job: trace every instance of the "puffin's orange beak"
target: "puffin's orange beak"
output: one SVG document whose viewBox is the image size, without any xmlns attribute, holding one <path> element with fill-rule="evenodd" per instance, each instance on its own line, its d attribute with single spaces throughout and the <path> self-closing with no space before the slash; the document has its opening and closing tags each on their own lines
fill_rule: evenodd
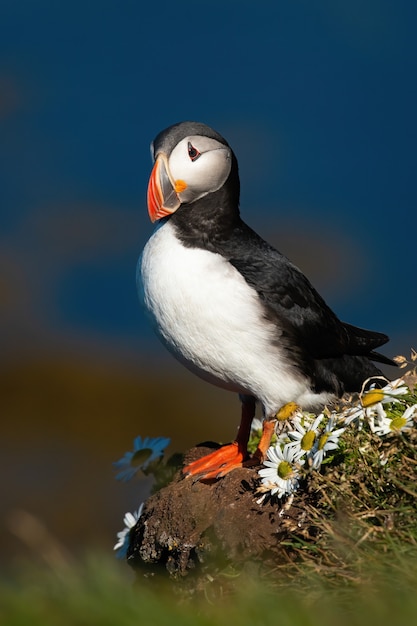
<svg viewBox="0 0 417 626">
<path fill-rule="evenodd" d="M 182 191 L 186 188 L 186 184 L 182 181 L 171 182 L 168 172 L 168 166 L 165 154 L 159 154 L 156 160 L 150 176 L 147 193 L 147 199 L 148 211 L 151 221 L 154 222 L 175 212 L 179 207 L 181 203 L 178 193 Z"/>
</svg>

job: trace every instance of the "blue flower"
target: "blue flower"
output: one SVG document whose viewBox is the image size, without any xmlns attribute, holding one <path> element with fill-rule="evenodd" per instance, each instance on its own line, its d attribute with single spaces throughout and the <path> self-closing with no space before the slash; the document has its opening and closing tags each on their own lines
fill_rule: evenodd
<svg viewBox="0 0 417 626">
<path fill-rule="evenodd" d="M 124 517 L 124 522 L 125 526 L 123 530 L 117 533 L 117 543 L 115 544 L 113 549 L 116 551 L 116 557 L 121 559 L 126 557 L 130 539 L 130 533 L 133 528 L 140 517 L 141 516 L 144 504 L 142 503 L 137 511 L 133 513 L 127 512 Z"/>
<path fill-rule="evenodd" d="M 139 470 L 146 470 L 151 463 L 161 457 L 165 449 L 170 444 L 170 439 L 162 437 L 154 438 L 147 437 L 143 439 L 139 436 L 134 439 L 133 451 L 126 452 L 124 456 L 113 464 L 117 469 L 121 470 L 116 476 L 116 480 L 126 481 L 130 480 Z"/>
</svg>

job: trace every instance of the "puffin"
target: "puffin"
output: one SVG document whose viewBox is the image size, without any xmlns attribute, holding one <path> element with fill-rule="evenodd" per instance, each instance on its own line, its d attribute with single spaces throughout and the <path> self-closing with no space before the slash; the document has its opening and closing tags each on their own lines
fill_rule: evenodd
<svg viewBox="0 0 417 626">
<path fill-rule="evenodd" d="M 237 467 L 256 465 L 264 460 L 274 432 L 279 410 L 297 406 L 310 411 L 318 411 L 346 393 L 359 392 L 366 380 L 383 374 L 374 362 L 396 366 L 393 361 L 375 350 L 390 339 L 385 334 L 363 329 L 341 321 L 315 289 L 300 269 L 247 225 L 239 215 L 240 184 L 237 159 L 228 142 L 215 130 L 200 122 L 185 121 L 173 125 L 160 132 L 151 144 L 151 153 L 154 163 L 147 190 L 148 217 L 157 226 L 144 248 L 137 265 L 137 283 L 139 296 L 157 334 L 169 351 L 187 368 L 206 381 L 238 394 L 241 402 L 241 418 L 236 439 L 186 466 L 182 472 L 195 480 L 210 481 L 220 478 Z M 263 431 L 257 450 L 250 457 L 247 447 L 257 402 L 261 405 L 263 413 Z"/>
</svg>

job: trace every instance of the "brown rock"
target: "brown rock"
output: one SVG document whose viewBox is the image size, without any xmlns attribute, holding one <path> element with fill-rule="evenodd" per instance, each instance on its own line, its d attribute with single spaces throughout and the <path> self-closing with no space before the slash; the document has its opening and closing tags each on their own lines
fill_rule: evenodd
<svg viewBox="0 0 417 626">
<path fill-rule="evenodd" d="M 290 505 L 290 499 L 286 504 L 275 498 L 269 498 L 258 504 L 260 494 L 255 492 L 259 484 L 258 467 L 236 469 L 219 480 L 208 483 L 199 482 L 178 472 L 173 481 L 146 501 L 142 515 L 131 532 L 128 561 L 137 572 L 154 573 L 164 570 L 176 578 L 185 576 L 193 569 L 195 574 L 219 571 L 231 564 L 236 565 L 252 562 L 267 563 L 272 567 L 289 559 L 281 543 L 296 526 L 300 526 L 303 515 L 302 507 Z M 217 444 L 203 444 L 187 452 L 184 461 L 185 465 L 211 451 Z"/>
</svg>

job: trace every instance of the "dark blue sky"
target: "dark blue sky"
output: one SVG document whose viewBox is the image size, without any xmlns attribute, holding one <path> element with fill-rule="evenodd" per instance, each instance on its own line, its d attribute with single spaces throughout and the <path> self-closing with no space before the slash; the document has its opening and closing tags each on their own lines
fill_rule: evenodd
<svg viewBox="0 0 417 626">
<path fill-rule="evenodd" d="M 225 0 L 143 3 L 135 1 L 54 2 L 45 0 L 3 0 L 0 12 L 0 295 L 1 337 L 13 346 L 35 347 L 57 342 L 93 346 L 110 351 L 122 349 L 140 350 L 150 333 L 138 306 L 134 282 L 136 258 L 152 229 L 147 217 L 145 195 L 150 168 L 149 143 L 162 128 L 180 120 L 195 119 L 212 125 L 230 141 L 239 159 L 242 183 L 241 207 L 245 219 L 304 269 L 342 319 L 390 333 L 396 353 L 417 344 L 415 317 L 417 295 L 415 274 L 416 200 L 417 80 L 416 5 L 411 0 L 392 3 L 385 0 L 261 2 Z"/>
</svg>

